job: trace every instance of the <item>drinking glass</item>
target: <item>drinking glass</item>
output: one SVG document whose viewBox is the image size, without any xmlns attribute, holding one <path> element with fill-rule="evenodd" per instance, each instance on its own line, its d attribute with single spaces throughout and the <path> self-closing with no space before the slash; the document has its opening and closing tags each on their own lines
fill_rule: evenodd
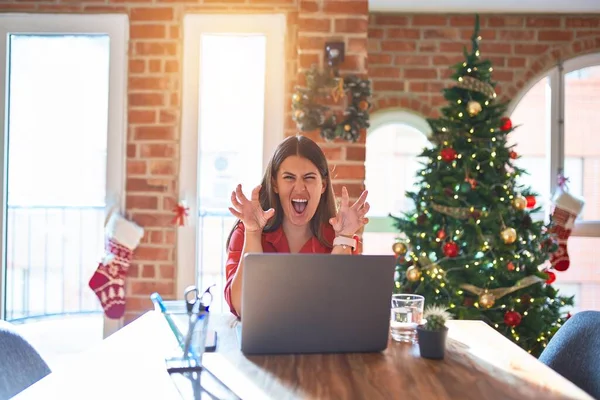
<svg viewBox="0 0 600 400">
<path fill-rule="evenodd" d="M 424 302 L 424 297 L 420 295 L 410 294 L 393 294 L 391 301 L 391 318 L 390 325 L 391 335 L 394 340 L 401 342 L 408 342 L 412 343 L 416 342 L 416 327 L 422 322 Z"/>
</svg>

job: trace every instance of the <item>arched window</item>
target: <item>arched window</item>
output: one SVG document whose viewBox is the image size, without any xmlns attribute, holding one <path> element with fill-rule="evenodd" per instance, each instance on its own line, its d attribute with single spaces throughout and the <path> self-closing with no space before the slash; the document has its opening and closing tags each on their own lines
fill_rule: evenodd
<svg viewBox="0 0 600 400">
<path fill-rule="evenodd" d="M 585 206 L 576 223 L 567 246 L 570 259 L 570 268 L 564 272 L 558 272 L 556 286 L 565 294 L 575 296 L 575 310 L 594 309 L 600 310 L 600 279 L 595 260 L 600 241 L 600 142 L 597 137 L 597 128 L 600 124 L 600 54 L 592 54 L 569 60 L 551 70 L 522 92 L 522 96 L 513 100 L 509 112 L 514 125 L 522 125 L 511 134 L 510 143 L 515 144 L 514 150 L 521 156 L 516 163 L 529 173 L 519 179 L 541 195 L 536 199 L 544 210 L 534 217 L 539 220 L 546 219 L 550 212 L 552 196 L 556 189 L 558 174 L 562 171 L 569 180 L 568 189 L 570 193 L 584 198 Z"/>
<path fill-rule="evenodd" d="M 431 130 L 425 119 L 411 112 L 400 110 L 388 110 L 376 113 L 371 118 L 371 124 L 366 141 L 366 159 L 365 163 L 366 173 L 365 185 L 369 192 L 369 201 L 371 208 L 369 213 L 370 223 L 366 226 L 363 238 L 364 245 L 363 250 L 364 254 L 392 254 L 391 248 L 399 232 L 393 227 L 389 214 L 399 214 L 414 208 L 413 202 L 404 195 L 407 190 L 419 189 L 415 186 L 417 171 L 420 167 L 418 156 L 425 147 L 432 146 L 427 137 L 431 134 Z"/>
</svg>

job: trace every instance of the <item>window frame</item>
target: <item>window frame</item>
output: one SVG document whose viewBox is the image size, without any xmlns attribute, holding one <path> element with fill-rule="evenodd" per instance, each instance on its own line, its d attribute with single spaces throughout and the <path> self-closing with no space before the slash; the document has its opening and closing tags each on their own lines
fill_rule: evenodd
<svg viewBox="0 0 600 400">
<path fill-rule="evenodd" d="M 370 118 L 370 126 L 367 131 L 367 137 L 377 131 L 378 129 L 390 124 L 403 124 L 408 125 L 420 132 L 430 141 L 432 134 L 432 130 L 425 117 L 413 111 L 400 108 L 390 108 L 373 113 Z M 393 220 L 388 216 L 386 217 L 369 217 L 369 223 L 364 228 L 364 233 L 395 233 L 397 231 L 393 225 Z"/>
<path fill-rule="evenodd" d="M 0 89 L 0 159 L 0 255 L 2 259 L 0 263 L 0 319 L 5 319 L 4 308 L 6 261 L 6 237 L 7 171 L 8 155 L 6 151 L 8 143 L 8 123 L 6 113 L 8 109 L 7 70 L 9 34 L 29 33 L 48 34 L 101 34 L 109 36 L 109 93 L 108 98 L 106 190 L 105 214 L 113 208 L 122 212 L 126 198 L 125 185 L 126 179 L 127 85 L 128 64 L 129 20 L 127 14 L 8 14 L 0 14 Z M 124 319 L 112 320 L 104 316 L 104 337 L 108 336 L 123 326 Z"/>
<path fill-rule="evenodd" d="M 185 287 L 197 283 L 198 272 L 198 221 L 199 215 L 198 192 L 198 170 L 199 148 L 198 131 L 199 111 L 200 43 L 202 33 L 227 33 L 231 34 L 255 33 L 264 34 L 267 38 L 267 48 L 264 133 L 263 148 L 263 170 L 267 165 L 272 153 L 284 136 L 286 93 L 285 41 L 286 35 L 286 18 L 284 14 L 186 14 L 183 19 L 182 116 L 179 186 L 179 199 L 184 200 L 189 208 L 189 217 L 186 225 L 178 228 L 177 243 L 177 260 L 176 293 L 182 293 Z"/>
<path fill-rule="evenodd" d="M 531 80 L 508 105 L 507 115 L 512 115 L 515 109 L 533 86 L 542 79 L 548 77 L 550 89 L 550 113 L 549 117 L 550 135 L 547 146 L 548 162 L 548 174 L 545 179 L 549 180 L 550 194 L 556 193 L 559 173 L 564 170 L 565 158 L 565 139 L 564 122 L 565 114 L 564 79 L 566 74 L 587 67 L 600 66 L 600 53 L 593 53 L 575 57 L 561 62 L 549 70 Z M 576 221 L 572 231 L 572 236 L 585 237 L 600 237 L 600 220 L 592 221 Z M 550 210 L 546 210 L 546 222 L 548 219 Z"/>
</svg>

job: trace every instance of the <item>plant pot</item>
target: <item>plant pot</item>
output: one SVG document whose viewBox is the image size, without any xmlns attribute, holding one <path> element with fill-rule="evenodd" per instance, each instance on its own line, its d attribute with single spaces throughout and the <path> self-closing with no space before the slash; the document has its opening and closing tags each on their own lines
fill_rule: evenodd
<svg viewBox="0 0 600 400">
<path fill-rule="evenodd" d="M 448 329 L 446 326 L 443 330 L 437 331 L 428 330 L 421 326 L 417 326 L 417 334 L 420 353 L 421 357 L 431 359 L 443 359 L 445 354 L 446 341 Z"/>
</svg>

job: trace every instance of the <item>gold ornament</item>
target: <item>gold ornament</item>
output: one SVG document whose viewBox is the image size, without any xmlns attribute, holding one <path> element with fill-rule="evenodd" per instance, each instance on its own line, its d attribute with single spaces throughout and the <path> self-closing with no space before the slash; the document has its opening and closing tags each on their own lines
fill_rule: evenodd
<svg viewBox="0 0 600 400">
<path fill-rule="evenodd" d="M 345 125 L 344 126 L 344 130 L 348 132 L 351 130 L 351 125 L 347 124 Z"/>
<path fill-rule="evenodd" d="M 409 267 L 406 272 L 406 276 L 408 281 L 414 282 L 420 279 L 421 275 L 421 270 L 417 267 L 413 265 L 414 266 Z"/>
<path fill-rule="evenodd" d="M 475 101 L 469 101 L 467 104 L 467 112 L 468 112 L 470 116 L 475 116 L 481 112 L 482 111 L 482 107 L 481 104 Z"/>
<path fill-rule="evenodd" d="M 337 85 L 333 87 L 331 94 L 333 98 L 336 103 L 345 96 L 344 89 L 344 79 L 342 78 L 336 78 L 337 82 Z"/>
<path fill-rule="evenodd" d="M 296 102 L 300 101 L 300 95 L 298 93 L 294 93 L 292 97 L 292 99 L 295 103 Z"/>
<path fill-rule="evenodd" d="M 489 293 L 483 293 L 479 298 L 479 303 L 482 307 L 486 308 L 490 309 L 489 308 L 493 307 L 493 306 L 495 302 L 495 297 L 493 294 Z"/>
<path fill-rule="evenodd" d="M 405 243 L 401 242 L 397 242 L 395 243 L 394 243 L 392 248 L 393 248 L 394 253 L 399 256 L 405 254 L 407 250 L 407 247 Z"/>
<path fill-rule="evenodd" d="M 525 209 L 527 205 L 527 201 L 525 197 L 521 196 L 518 196 L 514 198 L 513 203 L 514 207 L 518 210 L 523 210 Z"/>
<path fill-rule="evenodd" d="M 511 244 L 515 242 L 517 238 L 517 233 L 515 229 L 511 227 L 507 228 L 505 228 L 501 233 L 501 237 L 505 244 Z"/>
<path fill-rule="evenodd" d="M 360 110 L 365 111 L 369 108 L 369 103 L 365 100 L 363 100 L 359 102 L 359 106 Z"/>
<path fill-rule="evenodd" d="M 301 110 L 296 110 L 295 113 L 295 117 L 296 119 L 300 119 L 304 116 L 304 112 Z"/>
<path fill-rule="evenodd" d="M 545 282 L 545 279 L 535 275 L 530 275 L 516 282 L 514 286 L 497 288 L 494 289 L 480 288 L 470 284 L 463 284 L 459 285 L 459 287 L 475 295 L 479 296 L 480 300 L 485 295 L 490 295 L 495 300 L 499 299 L 506 295 L 535 284 Z"/>
</svg>

